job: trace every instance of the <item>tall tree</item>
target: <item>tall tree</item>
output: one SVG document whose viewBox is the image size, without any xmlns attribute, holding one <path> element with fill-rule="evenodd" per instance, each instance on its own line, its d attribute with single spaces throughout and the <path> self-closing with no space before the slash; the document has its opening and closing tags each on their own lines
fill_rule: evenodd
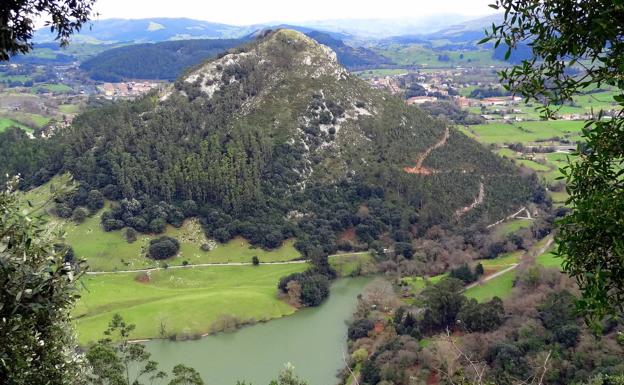
<svg viewBox="0 0 624 385">
<path fill-rule="evenodd" d="M 59 385 L 79 384 L 83 381 L 81 359 L 78 355 L 69 313 L 78 297 L 75 284 L 78 274 L 72 265 L 63 261 L 67 249 L 58 246 L 59 240 L 46 233 L 44 219 L 24 213 L 14 189 L 17 181 L 13 180 L 7 189 L 0 191 L 0 383 L 14 385 L 38 385 L 42 384 Z"/>
<path fill-rule="evenodd" d="M 602 87 L 614 90 L 616 106 L 607 117 L 604 111 L 595 111 L 582 133 L 583 141 L 564 171 L 569 196 L 568 204 L 574 211 L 559 222 L 558 252 L 564 258 L 563 269 L 578 282 L 583 294 L 578 306 L 595 326 L 602 318 L 621 314 L 624 309 L 624 244 L 622 238 L 624 227 L 624 22 L 624 0 L 557 1 L 553 0 L 497 0 L 491 7 L 504 11 L 504 21 L 486 32 L 487 36 L 482 42 L 494 41 L 496 46 L 503 44 L 508 47 L 506 58 L 521 44 L 528 44 L 532 51 L 532 58 L 500 72 L 506 88 L 528 99 L 538 100 L 543 103 L 542 114 L 552 119 L 560 106 L 577 95 Z"/>
<path fill-rule="evenodd" d="M 67 45 L 72 34 L 80 29 L 90 18 L 93 14 L 93 6 L 96 0 L 15 0 L 13 1 L 1 1 L 0 6 L 0 61 L 9 60 L 11 56 L 20 53 L 25 54 L 31 50 L 35 27 L 35 21 L 41 18 L 50 29 L 63 46 Z"/>
</svg>

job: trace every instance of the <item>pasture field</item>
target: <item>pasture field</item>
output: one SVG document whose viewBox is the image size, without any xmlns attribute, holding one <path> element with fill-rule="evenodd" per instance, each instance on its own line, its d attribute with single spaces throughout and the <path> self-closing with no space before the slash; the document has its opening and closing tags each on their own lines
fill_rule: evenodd
<svg viewBox="0 0 624 385">
<path fill-rule="evenodd" d="M 522 256 L 523 252 L 521 251 L 515 251 L 515 252 L 504 254 L 496 258 L 492 259 L 484 259 L 477 261 L 483 265 L 484 269 L 488 270 L 499 271 L 510 266 L 519 262 Z"/>
<path fill-rule="evenodd" d="M 82 295 L 73 314 L 77 328 L 79 342 L 84 345 L 103 337 L 102 333 L 115 313 L 121 314 L 126 322 L 137 325 L 130 338 L 137 339 L 154 338 L 175 336 L 188 337 L 210 333 L 212 325 L 223 315 L 235 317 L 240 322 L 264 321 L 294 313 L 296 309 L 277 298 L 277 283 L 280 277 L 307 269 L 307 264 L 289 264 L 291 265 L 224 266 L 202 267 L 156 271 L 149 273 L 123 273 L 81 277 Z"/>
<path fill-rule="evenodd" d="M 33 91 L 51 92 L 56 93 L 68 93 L 72 91 L 72 88 L 64 84 L 56 83 L 47 83 L 43 84 L 39 84 L 34 87 L 33 86 Z"/>
<path fill-rule="evenodd" d="M 502 223 L 496 226 L 495 229 L 496 233 L 501 236 L 505 236 L 516 232 L 519 230 L 531 227 L 533 221 L 529 219 L 525 219 L 519 218 L 521 219 L 515 219 L 508 221 Z"/>
<path fill-rule="evenodd" d="M 516 276 L 515 270 L 511 270 L 503 274 L 482 284 L 474 286 L 465 291 L 464 293 L 467 297 L 475 299 L 480 302 L 488 301 L 495 296 L 497 296 L 502 299 L 508 297 L 511 293 L 513 286 L 513 282 Z"/>
<path fill-rule="evenodd" d="M 32 129 L 12 119 L 8 118 L 0 117 L 0 132 L 4 131 L 8 128 L 14 126 L 16 126 L 21 128 L 28 132 L 32 132 Z"/>
<path fill-rule="evenodd" d="M 564 139 L 575 141 L 580 139 L 579 135 L 584 125 L 583 121 L 561 121 L 530 121 L 507 123 L 494 122 L 490 123 L 465 127 L 459 127 L 462 132 L 471 137 L 485 144 L 509 144 L 518 143 L 529 144 L 538 142 L 542 145 L 546 146 L 556 141 L 555 138 Z"/>
<path fill-rule="evenodd" d="M 551 251 L 544 253 L 537 257 L 536 260 L 538 264 L 548 268 L 553 268 L 557 267 L 561 268 L 563 260 L 555 255 L 552 251 Z"/>
<path fill-rule="evenodd" d="M 437 51 L 417 44 L 403 45 L 393 44 L 383 48 L 375 49 L 377 53 L 390 59 L 394 62 L 400 65 L 413 66 L 419 66 L 431 68 L 446 68 L 460 66 L 464 65 L 469 66 L 503 66 L 507 65 L 503 62 L 492 59 L 491 51 L 485 50 L 478 50 L 461 52 L 457 51 Z M 445 57 L 440 60 L 441 56 Z"/>
<path fill-rule="evenodd" d="M 359 71 L 355 71 L 352 73 L 363 79 L 369 79 L 374 77 L 378 77 L 393 76 L 407 74 L 409 71 L 402 69 L 386 69 L 383 68 L 379 69 L 372 69 Z"/>
</svg>

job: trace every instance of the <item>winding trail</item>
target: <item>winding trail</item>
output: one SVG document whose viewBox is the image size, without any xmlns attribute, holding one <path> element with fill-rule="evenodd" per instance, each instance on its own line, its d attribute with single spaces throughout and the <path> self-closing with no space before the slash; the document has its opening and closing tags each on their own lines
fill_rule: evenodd
<svg viewBox="0 0 624 385">
<path fill-rule="evenodd" d="M 483 182 L 480 182 L 479 191 L 478 195 L 473 202 L 469 205 L 461 208 L 455 211 L 455 214 L 458 218 L 469 212 L 475 208 L 482 203 L 483 203 L 485 196 L 485 186 Z"/>
<path fill-rule="evenodd" d="M 411 174 L 430 175 L 439 171 L 423 167 L 424 160 L 429 156 L 432 151 L 445 145 L 449 137 L 450 133 L 448 126 L 447 126 L 444 133 L 443 137 L 437 142 L 432 146 L 428 148 L 421 154 L 420 154 L 416 160 L 416 165 L 413 167 L 404 167 L 404 171 Z"/>
</svg>

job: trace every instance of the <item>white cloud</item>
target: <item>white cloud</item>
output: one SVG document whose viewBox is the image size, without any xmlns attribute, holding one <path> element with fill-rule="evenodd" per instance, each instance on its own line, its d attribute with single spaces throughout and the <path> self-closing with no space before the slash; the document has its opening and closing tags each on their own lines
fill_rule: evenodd
<svg viewBox="0 0 624 385">
<path fill-rule="evenodd" d="M 163 0 L 97 0 L 96 9 L 100 14 L 99 18 L 138 18 L 161 17 L 185 17 L 229 24 L 248 24 L 274 22 L 300 22 L 314 20 L 337 19 L 355 19 L 378 18 L 386 19 L 403 18 L 412 18 L 419 19 L 438 14 L 455 14 L 469 16 L 478 16 L 490 13 L 491 9 L 486 6 L 493 0 L 332 0 L 308 0 L 304 1 L 284 0 L 241 0 L 219 1 L 179 0 L 174 2 Z"/>
</svg>

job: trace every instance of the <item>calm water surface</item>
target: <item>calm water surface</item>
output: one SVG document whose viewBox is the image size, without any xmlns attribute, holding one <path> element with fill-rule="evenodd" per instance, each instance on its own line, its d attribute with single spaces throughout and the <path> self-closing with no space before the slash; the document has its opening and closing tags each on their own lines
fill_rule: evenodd
<svg viewBox="0 0 624 385">
<path fill-rule="evenodd" d="M 357 301 L 357 295 L 361 293 L 365 285 L 370 282 L 371 278 L 344 278 L 333 283 L 329 299 L 319 307 L 301 310 L 291 316 L 244 328 L 238 331 L 211 336 L 193 341 L 175 342 L 159 340 L 146 343 L 147 348 L 152 354 L 152 359 L 160 363 L 162 369 L 170 370 L 175 364 L 182 363 L 195 368 L 201 373 L 206 385 L 235 385 L 237 380 L 244 380 L 255 385 L 267 385 L 285 365 L 288 361 L 295 366 L 297 374 L 307 379 L 311 385 L 332 385 L 337 383 L 336 373 L 343 367 L 343 351 L 346 351 L 346 322 L 352 317 Z"/>
</svg>

